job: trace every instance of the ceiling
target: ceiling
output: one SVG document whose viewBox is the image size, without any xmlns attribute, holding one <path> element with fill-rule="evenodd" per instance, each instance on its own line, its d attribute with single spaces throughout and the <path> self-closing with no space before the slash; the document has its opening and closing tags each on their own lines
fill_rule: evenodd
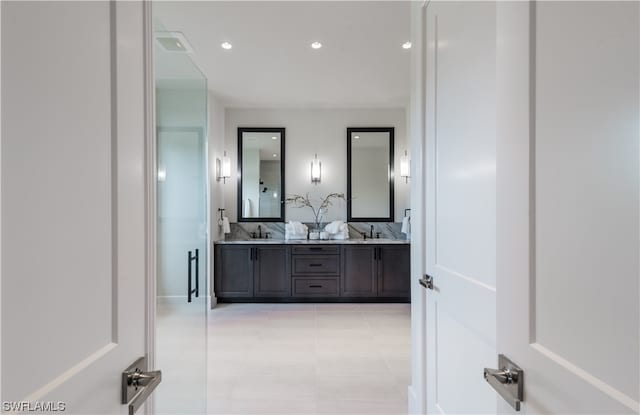
<svg viewBox="0 0 640 415">
<path fill-rule="evenodd" d="M 154 2 L 155 17 L 162 30 L 182 32 L 193 48 L 190 57 L 207 78 L 209 88 L 226 107 L 249 108 L 274 107 L 348 108 L 389 107 L 406 107 L 409 99 L 409 69 L 410 51 L 400 46 L 410 38 L 409 1 L 287 1 L 283 2 L 261 1 L 237 1 L 231 2 L 213 1 L 209 2 Z M 182 62 L 179 53 L 161 53 L 157 55 L 157 79 L 178 78 L 182 76 L 197 76 L 194 71 Z M 324 46 L 314 51 L 309 45 L 316 40 Z M 226 41 L 233 45 L 232 50 L 224 50 L 220 44 Z"/>
<path fill-rule="evenodd" d="M 243 149 L 259 149 L 260 160 L 275 161 L 279 161 L 281 158 L 281 146 L 280 133 L 267 132 L 269 133 L 261 132 L 243 132 Z"/>
</svg>

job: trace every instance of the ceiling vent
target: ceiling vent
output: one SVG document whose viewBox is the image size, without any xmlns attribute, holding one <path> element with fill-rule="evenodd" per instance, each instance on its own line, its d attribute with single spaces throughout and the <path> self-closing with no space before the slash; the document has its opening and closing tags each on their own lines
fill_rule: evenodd
<svg viewBox="0 0 640 415">
<path fill-rule="evenodd" d="M 173 53 L 193 53 L 193 48 L 187 40 L 183 33 L 179 32 L 156 32 L 155 36 L 158 43 L 165 51 Z"/>
</svg>

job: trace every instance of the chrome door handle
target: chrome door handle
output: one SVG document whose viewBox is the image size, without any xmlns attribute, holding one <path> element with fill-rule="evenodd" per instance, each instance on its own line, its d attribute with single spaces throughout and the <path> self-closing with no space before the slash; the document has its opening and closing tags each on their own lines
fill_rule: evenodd
<svg viewBox="0 0 640 415">
<path fill-rule="evenodd" d="M 146 371 L 147 367 L 147 362 L 146 357 L 142 357 L 137 360 L 122 373 L 122 404 L 128 404 L 128 414 L 133 415 L 144 403 L 154 390 L 160 383 L 162 379 L 161 371 Z"/>
<path fill-rule="evenodd" d="M 497 370 L 493 369 L 485 368 L 485 378 L 492 377 L 500 383 L 505 385 L 517 383 L 518 381 L 518 372 L 513 372 L 509 369 L 501 370 Z"/>
<path fill-rule="evenodd" d="M 520 404 L 523 400 L 524 384 L 524 375 L 523 370 L 501 353 L 498 357 L 498 362 L 500 369 L 496 369 L 484 368 L 484 378 L 496 391 L 499 395 L 513 407 L 516 411 L 520 411 Z"/>
<path fill-rule="evenodd" d="M 419 280 L 419 284 L 425 288 L 427 289 L 434 290 L 433 277 L 429 275 L 425 275 L 425 277 L 424 277 Z"/>
</svg>

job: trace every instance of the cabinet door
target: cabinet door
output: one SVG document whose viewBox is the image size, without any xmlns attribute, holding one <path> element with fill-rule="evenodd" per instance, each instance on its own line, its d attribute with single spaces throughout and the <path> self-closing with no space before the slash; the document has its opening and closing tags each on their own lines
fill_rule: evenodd
<svg viewBox="0 0 640 415">
<path fill-rule="evenodd" d="M 215 281 L 215 295 L 218 297 L 234 298 L 235 297 L 253 297 L 253 270 L 252 251 L 253 247 L 244 245 L 240 246 L 223 245 L 217 247 Z"/>
<path fill-rule="evenodd" d="M 255 297 L 287 297 L 291 296 L 291 277 L 287 265 L 287 247 L 283 246 L 260 246 L 255 248 L 256 254 L 254 284 L 254 288 Z"/>
<path fill-rule="evenodd" d="M 347 297 L 375 297 L 377 294 L 377 283 L 374 250 L 374 246 L 343 246 L 343 256 L 342 291 L 341 295 Z"/>
<path fill-rule="evenodd" d="M 406 298 L 410 298 L 410 249 L 408 245 L 403 245 L 397 246 L 390 245 L 378 247 L 378 296 L 383 297 Z"/>
</svg>

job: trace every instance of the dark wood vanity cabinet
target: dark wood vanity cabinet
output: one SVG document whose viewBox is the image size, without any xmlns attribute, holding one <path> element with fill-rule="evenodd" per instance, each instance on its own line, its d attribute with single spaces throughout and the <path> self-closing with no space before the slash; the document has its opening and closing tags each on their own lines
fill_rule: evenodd
<svg viewBox="0 0 640 415">
<path fill-rule="evenodd" d="M 287 246 L 262 245 L 254 247 L 254 297 L 291 297 L 291 279 L 288 268 L 287 253 Z"/>
<path fill-rule="evenodd" d="M 410 300 L 410 246 L 406 244 L 283 245 L 282 244 L 215 244 L 214 289 L 219 302 L 246 301 L 370 301 L 395 301 L 402 302 Z"/>
<path fill-rule="evenodd" d="M 345 296 L 354 297 L 377 297 L 376 261 L 375 254 L 378 248 L 377 246 L 365 245 L 342 246 L 343 267 L 342 274 L 342 292 Z"/>
<path fill-rule="evenodd" d="M 395 298 L 400 297 L 410 298 L 410 249 L 409 245 L 384 245 L 379 247 L 376 256 L 377 293 L 379 297 L 391 297 Z"/>
<path fill-rule="evenodd" d="M 354 297 L 371 297 L 410 298 L 410 250 L 408 245 L 382 245 L 378 246 L 364 245 L 343 246 L 343 274 L 342 283 L 344 295 Z"/>
<path fill-rule="evenodd" d="M 246 245 L 217 245 L 215 251 L 215 268 L 214 289 L 217 296 L 227 298 L 253 298 L 254 270 L 253 256 L 255 247 Z"/>
<path fill-rule="evenodd" d="M 287 247 L 267 245 L 256 246 L 246 245 L 217 245 L 215 251 L 215 272 L 214 285 L 216 296 L 223 298 L 283 297 L 291 296 L 291 279 L 289 275 L 287 264 Z"/>
</svg>

